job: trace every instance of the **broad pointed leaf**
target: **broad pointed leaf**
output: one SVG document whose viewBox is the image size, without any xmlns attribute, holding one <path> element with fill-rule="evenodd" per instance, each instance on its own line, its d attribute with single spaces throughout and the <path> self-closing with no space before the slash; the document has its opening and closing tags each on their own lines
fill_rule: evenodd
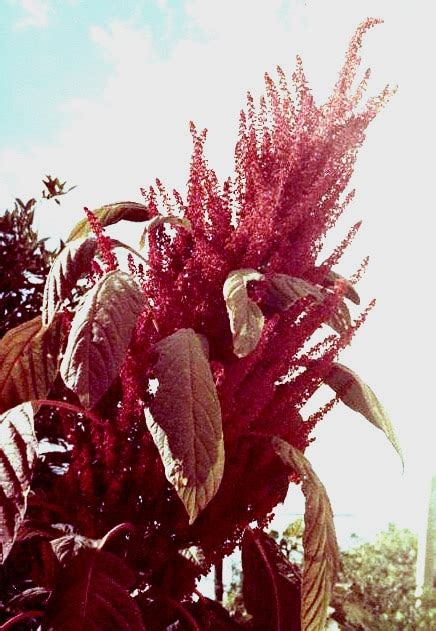
<svg viewBox="0 0 436 631">
<path fill-rule="evenodd" d="M 145 631 L 140 611 L 128 591 L 134 586 L 135 575 L 120 559 L 111 553 L 90 549 L 83 549 L 65 568 L 60 581 L 49 600 L 47 612 L 42 622 L 42 631 L 101 631 L 105 629 L 113 631 Z"/>
<path fill-rule="evenodd" d="M 267 281 L 268 293 L 267 299 L 272 306 L 276 308 L 284 311 L 290 308 L 296 301 L 309 295 L 314 297 L 317 301 L 322 302 L 324 297 L 319 287 L 300 278 L 284 274 L 277 273 L 270 276 Z"/>
<path fill-rule="evenodd" d="M 332 270 L 330 270 L 325 279 L 323 284 L 329 287 L 334 285 L 336 281 L 341 281 L 345 287 L 345 297 L 357 305 L 361 304 L 360 303 L 360 298 L 357 292 L 354 287 L 353 283 L 336 272 Z"/>
<path fill-rule="evenodd" d="M 122 220 L 126 220 L 134 222 L 141 222 L 150 219 L 150 213 L 148 207 L 142 204 L 135 202 L 125 201 L 127 202 L 120 202 L 103 206 L 93 211 L 94 215 L 98 218 L 103 227 L 117 223 Z M 85 218 L 77 223 L 69 235 L 67 241 L 71 241 L 88 235 L 92 231 L 87 218 Z"/>
<path fill-rule="evenodd" d="M 209 364 L 204 352 L 202 342 L 192 329 L 182 329 L 159 342 L 155 347 L 158 358 L 155 367 L 155 374 L 159 384 L 150 409 L 146 411 L 146 421 L 163 462 L 167 479 L 174 487 L 185 506 L 191 523 L 215 495 L 222 478 L 224 463 L 224 446 L 220 405 Z"/>
<path fill-rule="evenodd" d="M 125 272 L 114 271 L 103 276 L 93 288 L 85 294 L 73 320 L 66 348 L 60 369 L 62 377 L 66 385 L 79 396 L 80 401 L 85 408 L 92 408 L 106 392 L 118 374 L 129 345 L 137 319 L 143 308 L 144 298 L 138 286 Z"/>
<path fill-rule="evenodd" d="M 244 534 L 241 547 L 243 576 L 243 591 L 244 603 L 247 610 L 253 617 L 253 624 L 255 631 L 300 631 L 301 627 L 300 618 L 301 582 L 301 576 L 298 566 L 289 562 L 283 555 L 279 547 L 272 537 L 261 531 L 247 528 Z"/>
<path fill-rule="evenodd" d="M 233 347 L 235 355 L 241 358 L 246 356 L 255 349 L 258 343 L 264 326 L 264 317 L 259 307 L 253 300 L 249 298 L 246 286 L 248 282 L 262 280 L 264 275 L 252 269 L 241 269 L 231 272 L 228 276 L 224 284 L 223 293 L 226 304 L 233 340 Z"/>
<path fill-rule="evenodd" d="M 4 562 L 12 547 L 20 525 L 24 518 L 27 504 L 27 496 L 29 492 L 33 466 L 37 457 L 37 442 L 34 430 L 34 411 L 31 403 L 26 402 L 11 409 L 0 415 L 0 562 Z"/>
<path fill-rule="evenodd" d="M 320 287 L 302 279 L 284 274 L 277 273 L 269 277 L 267 285 L 268 289 L 267 300 L 272 307 L 285 311 L 291 307 L 297 301 L 307 296 L 312 296 L 319 304 L 324 300 L 324 296 Z M 340 334 L 346 331 L 351 325 L 351 317 L 347 305 L 342 301 L 338 306 L 336 311 L 332 317 L 328 320 L 327 324 Z M 352 288 L 351 282 L 350 287 Z"/>
<path fill-rule="evenodd" d="M 54 261 L 50 270 L 45 284 L 43 297 L 42 314 L 44 324 L 49 324 L 65 299 L 69 297 L 78 280 L 90 269 L 90 265 L 97 248 L 97 240 L 93 237 L 84 237 L 70 242 L 66 245 Z"/>
<path fill-rule="evenodd" d="M 339 563 L 339 555 L 334 526 L 332 510 L 325 489 L 306 458 L 300 451 L 284 441 L 275 437 L 273 441 L 273 446 L 282 461 L 302 478 L 302 489 L 306 499 L 305 516 L 305 526 L 303 538 L 304 558 L 302 586 L 301 617 L 302 631 L 324 631 L 327 617 L 327 611 L 336 579 Z"/>
<path fill-rule="evenodd" d="M 41 317 L 37 317 L 10 330 L 0 341 L 0 412 L 7 410 L 23 402 L 40 398 L 45 398 L 53 383 L 58 369 L 58 356 L 60 352 L 60 319 L 56 318 L 49 328 L 41 325 Z"/>
<path fill-rule="evenodd" d="M 140 248 L 143 248 L 145 244 L 146 235 L 152 230 L 158 226 L 163 224 L 167 224 L 183 228 L 189 232 L 192 231 L 190 219 L 174 216 L 169 216 L 157 215 L 148 221 L 141 237 L 140 242 Z"/>
<path fill-rule="evenodd" d="M 371 388 L 363 382 L 357 374 L 342 364 L 336 363 L 324 379 L 324 382 L 334 390 L 345 404 L 353 410 L 360 413 L 385 434 L 388 439 L 399 455 L 403 464 L 403 458 L 401 448 L 395 433 L 391 420 Z"/>
</svg>

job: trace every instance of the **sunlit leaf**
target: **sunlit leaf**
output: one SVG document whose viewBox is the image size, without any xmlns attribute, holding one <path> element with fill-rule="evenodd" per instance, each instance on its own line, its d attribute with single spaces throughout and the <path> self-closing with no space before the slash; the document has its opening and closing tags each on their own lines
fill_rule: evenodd
<svg viewBox="0 0 436 631">
<path fill-rule="evenodd" d="M 241 269 L 231 272 L 228 276 L 224 284 L 223 293 L 226 304 L 233 340 L 233 347 L 235 355 L 241 358 L 246 356 L 255 349 L 258 343 L 264 326 L 264 317 L 258 305 L 248 296 L 247 287 L 247 282 L 262 280 L 264 275 L 252 269 Z"/>
<path fill-rule="evenodd" d="M 357 305 L 361 304 L 360 303 L 360 298 L 352 283 L 336 272 L 332 270 L 330 270 L 325 279 L 324 284 L 329 287 L 334 285 L 336 281 L 340 281 L 345 287 L 345 291 L 344 296 Z"/>
<path fill-rule="evenodd" d="M 139 288 L 129 275 L 120 271 L 113 271 L 102 277 L 93 288 L 84 295 L 73 319 L 67 345 L 60 369 L 62 377 L 66 385 L 77 394 L 84 408 L 92 408 L 108 389 L 118 374 L 130 342 L 137 319 L 143 308 L 144 298 Z"/>
<path fill-rule="evenodd" d="M 34 411 L 31 403 L 27 402 L 15 407 L 0 415 L 0 562 L 4 561 L 11 549 L 25 514 L 33 467 L 37 457 L 37 442 L 34 430 Z"/>
<path fill-rule="evenodd" d="M 275 308 L 284 311 L 288 309 L 297 301 L 307 296 L 313 296 L 318 302 L 322 302 L 324 298 L 323 294 L 320 288 L 313 284 L 308 282 L 303 279 L 285 274 L 276 273 L 271 275 L 267 281 L 268 292 L 267 297 L 268 302 Z"/>
<path fill-rule="evenodd" d="M 93 213 L 98 219 L 103 227 L 117 223 L 122 220 L 126 220 L 134 222 L 141 222 L 150 219 L 150 213 L 148 207 L 142 204 L 135 202 L 125 201 L 127 202 L 120 202 L 103 206 L 93 211 Z M 78 222 L 69 235 L 67 241 L 71 241 L 88 235 L 91 231 L 87 217 Z"/>
<path fill-rule="evenodd" d="M 80 278 L 90 270 L 90 265 L 97 248 L 97 240 L 93 237 L 84 237 L 67 243 L 53 263 L 46 280 L 43 297 L 42 316 L 44 324 L 50 323 L 55 314 L 66 298 L 70 297 L 71 292 Z"/>
<path fill-rule="evenodd" d="M 146 421 L 163 462 L 167 479 L 174 487 L 185 506 L 191 523 L 215 495 L 222 477 L 224 462 L 224 448 L 220 405 L 209 364 L 204 352 L 202 342 L 192 329 L 182 329 L 159 342 L 155 347 L 158 358 L 155 367 L 155 375 L 159 384 L 150 408 L 146 413 Z"/>
<path fill-rule="evenodd" d="M 347 331 L 350 327 L 352 322 L 350 313 L 348 308 L 345 302 L 341 301 L 337 306 L 334 313 L 326 323 L 337 332 L 341 334 Z"/>
<path fill-rule="evenodd" d="M 50 542 L 51 547 L 59 562 L 63 565 L 65 565 L 73 559 L 82 549 L 97 549 L 100 543 L 100 540 L 93 539 L 77 534 L 69 534 L 53 539 Z"/>
<path fill-rule="evenodd" d="M 192 545 L 188 547 L 180 550 L 179 549 L 179 554 L 200 569 L 204 569 L 206 566 L 206 560 L 205 555 L 203 549 L 196 545 Z"/>
<path fill-rule="evenodd" d="M 305 513 L 304 517 L 305 525 L 303 537 L 304 559 L 302 586 L 301 617 L 302 631 L 324 631 L 327 617 L 327 611 L 336 579 L 339 563 L 339 553 L 337 545 L 331 506 L 325 489 L 306 458 L 300 451 L 281 439 L 275 437 L 272 442 L 274 448 L 284 464 L 288 466 L 302 478 L 302 490 L 306 500 Z"/>
<path fill-rule="evenodd" d="M 298 567 L 287 560 L 281 552 L 279 547 L 272 537 L 259 530 L 252 530 L 248 528 L 244 534 L 241 547 L 243 576 L 243 591 L 244 603 L 247 610 L 253 617 L 254 628 L 266 631 L 300 631 L 301 627 L 300 621 L 301 577 Z"/>
<path fill-rule="evenodd" d="M 270 305 L 277 309 L 284 310 L 288 309 L 299 300 L 307 296 L 312 296 L 319 304 L 323 301 L 325 297 L 321 289 L 317 286 L 300 278 L 294 277 L 284 274 L 274 274 L 268 278 L 267 286 L 268 290 L 267 299 Z M 349 310 L 346 304 L 342 300 L 339 304 L 335 312 L 328 321 L 327 324 L 340 334 L 346 331 L 351 325 L 351 318 Z"/>
<path fill-rule="evenodd" d="M 165 224 L 172 225 L 177 227 L 181 227 L 190 232 L 192 231 L 190 219 L 174 216 L 169 216 L 157 215 L 148 221 L 140 239 L 140 248 L 144 247 L 147 234 L 158 226 Z"/>
<path fill-rule="evenodd" d="M 371 388 L 363 382 L 357 374 L 342 364 L 336 363 L 324 379 L 324 382 L 332 388 L 343 402 L 353 410 L 360 413 L 379 429 L 382 430 L 397 452 L 403 462 L 402 452 L 391 421 L 386 412 Z"/>
<path fill-rule="evenodd" d="M 48 328 L 41 325 L 41 317 L 39 316 L 22 324 L 7 332 L 0 342 L 0 412 L 7 410 L 23 402 L 40 398 L 45 398 L 51 387 L 57 373 L 58 365 L 60 330 L 60 321 L 58 317 Z"/>
<path fill-rule="evenodd" d="M 47 612 L 42 622 L 42 631 L 101 631 L 105 629 L 112 631 L 145 631 L 140 611 L 129 592 L 135 581 L 135 575 L 120 559 L 113 554 L 94 549 L 83 549 L 66 565 L 58 584 L 49 600 Z"/>
</svg>

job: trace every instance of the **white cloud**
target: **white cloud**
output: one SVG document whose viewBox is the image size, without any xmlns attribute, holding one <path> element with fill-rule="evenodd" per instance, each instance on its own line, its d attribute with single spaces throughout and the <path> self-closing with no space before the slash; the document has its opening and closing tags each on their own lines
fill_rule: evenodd
<svg viewBox="0 0 436 631">
<path fill-rule="evenodd" d="M 15 24 L 16 28 L 44 28 L 48 26 L 51 11 L 51 7 L 48 0 L 18 0 L 17 4 L 23 9 L 24 14 Z"/>
<path fill-rule="evenodd" d="M 92 42 L 93 40 L 108 59 L 114 63 L 115 70 L 119 75 L 123 74 L 132 63 L 137 67 L 148 64 L 154 58 L 154 50 L 149 31 L 146 27 L 138 28 L 128 22 L 118 21 L 114 21 L 106 28 L 99 26 L 92 26 L 89 31 Z"/>
</svg>

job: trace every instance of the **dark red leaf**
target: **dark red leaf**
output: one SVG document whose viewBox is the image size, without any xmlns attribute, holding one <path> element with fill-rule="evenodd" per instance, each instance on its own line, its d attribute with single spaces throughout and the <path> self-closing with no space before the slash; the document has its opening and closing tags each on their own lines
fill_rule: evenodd
<svg viewBox="0 0 436 631">
<path fill-rule="evenodd" d="M 253 616 L 254 628 L 259 631 L 300 631 L 300 573 L 298 567 L 288 561 L 282 554 L 277 544 L 271 537 L 260 530 L 252 530 L 247 528 L 242 541 L 243 593 L 244 601 L 247 611 Z"/>
</svg>

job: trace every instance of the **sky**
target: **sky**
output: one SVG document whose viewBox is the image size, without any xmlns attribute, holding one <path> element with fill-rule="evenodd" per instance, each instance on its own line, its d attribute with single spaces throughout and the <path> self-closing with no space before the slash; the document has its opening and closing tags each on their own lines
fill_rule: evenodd
<svg viewBox="0 0 436 631">
<path fill-rule="evenodd" d="M 37 221 L 41 236 L 64 238 L 83 213 L 83 205 L 91 208 L 121 200 L 141 201 L 140 186 L 148 186 L 157 177 L 184 192 L 191 148 L 188 121 L 208 128 L 207 156 L 221 178 L 231 173 L 239 110 L 244 106 L 246 90 L 260 94 L 265 70 L 274 75 L 277 63 L 290 75 L 299 52 L 316 100 L 322 103 L 332 88 L 354 29 L 366 17 L 381 17 L 385 21 L 366 36 L 362 56 L 362 73 L 368 65 L 373 71 L 368 93 L 376 95 L 386 83 L 399 86 L 396 94 L 371 125 L 358 159 L 352 184 L 357 190 L 356 198 L 328 240 L 327 250 L 341 240 L 350 225 L 361 218 L 364 225 L 340 267 L 342 274 L 352 274 L 366 254 L 370 255 L 370 266 L 358 289 L 365 305 L 375 296 L 378 303 L 341 361 L 360 375 L 374 390 L 393 420 L 406 460 L 405 474 L 395 453 L 381 432 L 347 408 L 339 406 L 317 426 L 315 443 L 305 452 L 327 489 L 335 513 L 339 538 L 344 544 L 352 531 L 368 539 L 391 521 L 418 531 L 425 519 L 425 499 L 435 467 L 434 366 L 436 355 L 434 316 L 434 152 L 435 142 L 433 68 L 436 57 L 431 1 L 371 0 L 122 0 L 0 0 L 0 209 L 10 207 L 15 196 L 26 199 L 39 193 L 43 176 L 49 173 L 78 186 L 57 206 L 52 202 L 39 204 Z M 275 523 L 283 526 L 304 510 L 300 490 L 293 488 Z M 137 226 L 126 225 L 117 234 L 128 240 Z"/>
</svg>

